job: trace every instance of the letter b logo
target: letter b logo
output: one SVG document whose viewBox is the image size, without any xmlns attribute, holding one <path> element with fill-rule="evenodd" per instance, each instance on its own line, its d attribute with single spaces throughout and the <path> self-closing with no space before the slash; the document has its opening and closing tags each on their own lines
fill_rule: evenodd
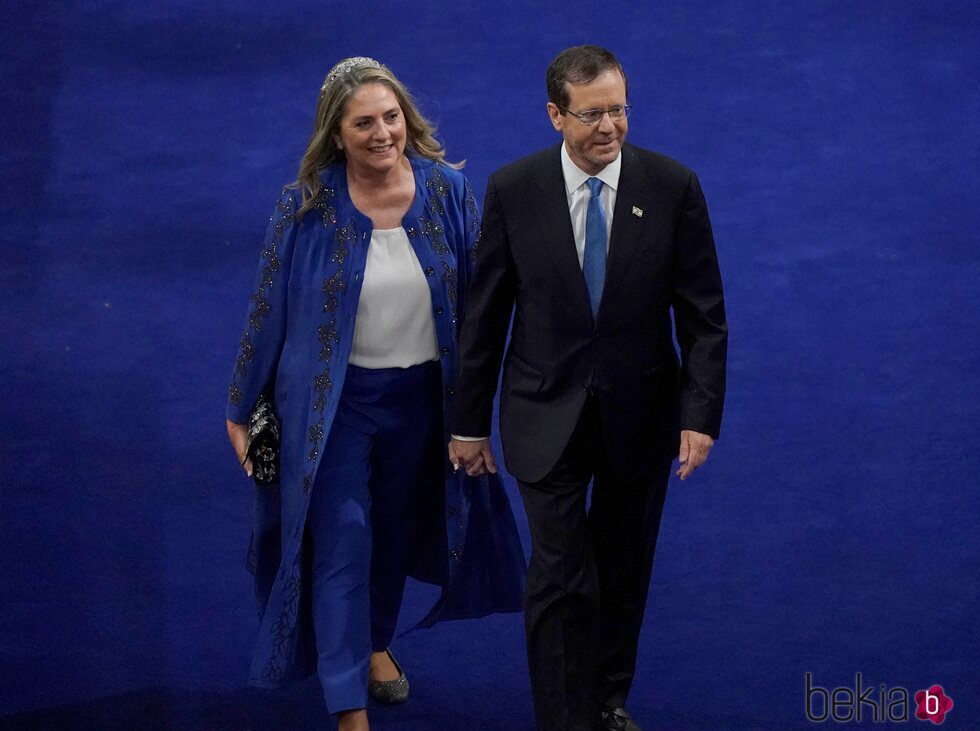
<svg viewBox="0 0 980 731">
<path fill-rule="evenodd" d="M 937 725 L 944 723 L 946 714 L 950 712 L 954 705 L 951 697 L 946 694 L 942 686 L 935 684 L 925 690 L 920 690 L 915 693 L 915 699 L 917 706 L 915 717 L 920 720 L 928 720 Z"/>
</svg>

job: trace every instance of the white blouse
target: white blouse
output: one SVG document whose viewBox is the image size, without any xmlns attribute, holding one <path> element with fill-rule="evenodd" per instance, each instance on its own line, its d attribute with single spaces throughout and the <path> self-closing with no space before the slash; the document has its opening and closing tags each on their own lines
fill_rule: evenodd
<svg viewBox="0 0 980 731">
<path fill-rule="evenodd" d="M 429 286 L 404 228 L 374 229 L 370 240 L 357 312 L 350 363 L 356 366 L 374 369 L 399 367 L 403 368 L 438 359 L 438 351 Z"/>
</svg>

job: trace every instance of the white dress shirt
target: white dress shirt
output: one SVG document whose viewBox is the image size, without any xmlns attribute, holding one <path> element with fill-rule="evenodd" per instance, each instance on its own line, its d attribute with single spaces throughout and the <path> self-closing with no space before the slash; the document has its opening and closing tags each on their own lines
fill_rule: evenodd
<svg viewBox="0 0 980 731">
<path fill-rule="evenodd" d="M 561 162 L 566 194 L 580 267 L 583 263 L 585 244 L 587 211 L 591 193 L 586 181 L 591 177 L 597 177 L 604 184 L 599 195 L 606 222 L 607 253 L 612 224 L 622 160 L 622 152 L 598 174 L 591 176 L 580 168 L 571 160 L 564 143 L 561 149 Z"/>
<path fill-rule="evenodd" d="M 374 229 L 369 245 L 356 317 L 352 350 L 348 363 L 365 368 L 404 368 L 439 359 L 429 286 L 404 228 Z"/>
</svg>

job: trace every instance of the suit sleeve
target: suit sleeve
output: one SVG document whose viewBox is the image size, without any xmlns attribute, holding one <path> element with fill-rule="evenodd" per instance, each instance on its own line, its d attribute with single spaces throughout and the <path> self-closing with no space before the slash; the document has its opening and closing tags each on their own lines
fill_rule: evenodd
<svg viewBox="0 0 980 731">
<path fill-rule="evenodd" d="M 675 252 L 672 301 L 677 339 L 681 353 L 681 428 L 705 433 L 715 438 L 719 436 L 726 382 L 727 339 L 728 331 L 720 272 L 706 203 L 697 177 L 692 172 L 680 215 Z"/>
<path fill-rule="evenodd" d="M 235 423 L 246 423 L 254 405 L 273 377 L 285 337 L 288 274 L 297 227 L 295 219 L 296 206 L 295 193 L 288 188 L 284 188 L 277 202 L 264 237 L 254 292 L 251 296 L 244 333 L 241 338 L 229 389 L 226 417 Z"/>
<path fill-rule="evenodd" d="M 494 177 L 488 183 L 481 229 L 472 251 L 473 269 L 466 293 L 466 310 L 461 323 L 456 380 L 453 388 L 450 433 L 464 435 L 489 435 L 491 431 L 492 409 L 507 332 L 516 296 L 516 278 L 502 210 Z"/>
</svg>

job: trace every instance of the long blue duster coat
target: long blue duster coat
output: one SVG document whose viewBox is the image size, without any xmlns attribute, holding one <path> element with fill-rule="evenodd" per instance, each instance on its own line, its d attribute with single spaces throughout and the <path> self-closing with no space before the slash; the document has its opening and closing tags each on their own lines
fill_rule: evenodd
<svg viewBox="0 0 980 731">
<path fill-rule="evenodd" d="M 250 675 L 250 684 L 273 688 L 315 671 L 316 650 L 309 610 L 309 569 L 303 546 L 305 521 L 319 461 L 330 432 L 345 378 L 372 224 L 350 201 L 344 164 L 338 162 L 321 173 L 323 185 L 312 209 L 297 223 L 300 191 L 286 187 L 277 202 L 263 244 L 259 271 L 230 386 L 226 417 L 245 424 L 259 395 L 272 387 L 282 425 L 281 474 L 279 487 L 257 488 L 249 565 L 254 574 L 262 624 Z M 525 563 L 510 506 L 499 479 L 454 473 L 446 459 L 445 490 L 434 490 L 433 517 L 423 535 L 413 576 L 443 587 L 440 599 L 421 624 L 520 609 Z M 450 396 L 459 320 L 464 316 L 466 286 L 479 236 L 479 213 L 469 182 L 456 170 L 423 158 L 412 157 L 417 195 L 402 222 L 429 284 L 445 392 Z"/>
</svg>

